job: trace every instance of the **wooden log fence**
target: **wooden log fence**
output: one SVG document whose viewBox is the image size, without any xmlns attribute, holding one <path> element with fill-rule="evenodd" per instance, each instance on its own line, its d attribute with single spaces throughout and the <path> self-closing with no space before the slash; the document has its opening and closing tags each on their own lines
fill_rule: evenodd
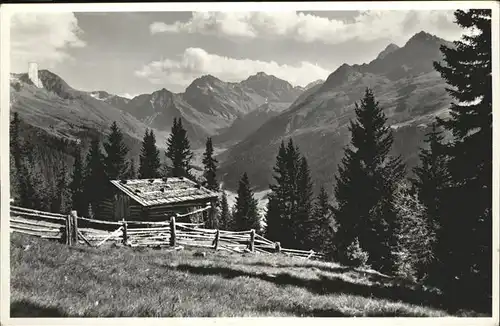
<svg viewBox="0 0 500 326">
<path fill-rule="evenodd" d="M 179 214 L 170 217 L 170 221 L 153 222 L 143 221 L 105 221 L 86 218 L 77 216 L 77 211 L 72 211 L 68 215 L 46 212 L 14 206 L 10 206 L 10 232 L 17 232 L 34 236 L 62 241 L 69 245 L 84 244 L 95 247 L 99 247 L 110 241 L 133 247 L 144 246 L 167 246 L 176 248 L 178 245 L 199 247 L 238 253 L 249 252 L 268 255 L 277 253 L 307 259 L 325 259 L 324 255 L 311 250 L 303 250 L 282 248 L 279 242 L 274 242 L 258 234 L 254 230 L 244 231 L 233 231 L 203 228 L 204 223 L 180 223 L 176 221 L 176 217 L 182 217 L 198 213 L 210 209 L 210 205 L 201 209 L 185 214 Z"/>
</svg>

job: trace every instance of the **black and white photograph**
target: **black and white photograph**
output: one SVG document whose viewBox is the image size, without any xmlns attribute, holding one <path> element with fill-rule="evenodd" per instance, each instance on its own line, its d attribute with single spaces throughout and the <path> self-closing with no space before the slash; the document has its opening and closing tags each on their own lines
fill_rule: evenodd
<svg viewBox="0 0 500 326">
<path fill-rule="evenodd" d="M 499 158 L 495 150 L 493 103 L 499 106 L 498 56 L 499 2 L 410 2 L 286 3 L 196 3 L 50 4 L 9 4 L 1 7 L 2 62 L 1 76 L 2 324 L 74 321 L 84 317 L 90 325 L 105 317 L 118 324 L 122 316 L 168 321 L 174 317 L 294 317 L 364 317 L 431 317 L 432 321 L 477 322 L 482 325 L 499 325 L 498 207 Z"/>
</svg>

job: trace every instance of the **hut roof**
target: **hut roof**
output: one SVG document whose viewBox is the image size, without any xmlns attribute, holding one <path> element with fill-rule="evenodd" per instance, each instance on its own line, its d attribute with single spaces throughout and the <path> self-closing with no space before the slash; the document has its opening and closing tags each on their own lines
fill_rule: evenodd
<svg viewBox="0 0 500 326">
<path fill-rule="evenodd" d="M 151 206 L 167 204 L 173 204 L 191 201 L 217 198 L 219 194 L 199 185 L 195 182 L 186 178 L 170 177 L 161 179 L 145 179 L 119 180 L 111 180 L 111 183 L 141 205 L 146 206 Z"/>
</svg>

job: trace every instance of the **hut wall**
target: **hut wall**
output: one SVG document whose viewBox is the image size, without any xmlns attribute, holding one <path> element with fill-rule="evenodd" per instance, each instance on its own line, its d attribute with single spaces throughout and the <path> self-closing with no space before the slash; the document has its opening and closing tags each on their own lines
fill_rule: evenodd
<svg viewBox="0 0 500 326">
<path fill-rule="evenodd" d="M 115 221 L 119 221 L 123 219 L 129 219 L 130 217 L 130 197 L 124 194 L 120 193 L 116 195 L 115 194 L 114 209 L 114 219 Z"/>
<path fill-rule="evenodd" d="M 195 202 L 187 204 L 167 205 L 162 205 L 147 207 L 144 208 L 144 213 L 141 220 L 156 221 L 165 221 L 169 220 L 171 216 L 175 216 L 175 214 L 185 214 L 192 211 L 199 209 L 206 206 L 208 202 Z M 198 213 L 193 215 L 184 217 L 179 219 L 180 222 L 193 222 L 193 217 L 198 215 L 202 216 L 202 213 Z M 203 219 L 195 218 L 196 222 L 203 222 Z"/>
</svg>

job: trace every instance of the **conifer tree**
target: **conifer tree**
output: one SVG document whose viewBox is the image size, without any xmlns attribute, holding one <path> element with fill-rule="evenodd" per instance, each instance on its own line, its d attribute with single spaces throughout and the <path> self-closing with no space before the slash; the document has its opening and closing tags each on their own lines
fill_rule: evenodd
<svg viewBox="0 0 500 326">
<path fill-rule="evenodd" d="M 68 186 L 67 169 L 66 165 L 63 161 L 58 173 L 55 190 L 53 190 L 54 196 L 53 200 L 51 204 L 51 211 L 53 212 L 65 214 L 71 210 L 70 201 L 70 192 Z"/>
<path fill-rule="evenodd" d="M 230 212 L 227 198 L 227 194 L 224 190 L 222 193 L 221 203 L 221 207 L 219 221 L 219 228 L 222 230 L 231 230 L 232 228 L 232 221 L 231 212 Z"/>
<path fill-rule="evenodd" d="M 11 196 L 12 198 L 16 197 L 20 195 L 20 178 L 22 158 L 22 146 L 19 131 L 20 120 L 17 112 L 14 112 L 13 118 L 10 123 L 10 176 L 11 182 L 10 186 L 11 190 Z"/>
<path fill-rule="evenodd" d="M 139 178 L 142 179 L 156 178 L 160 176 L 160 162 L 159 151 L 156 146 L 156 141 L 155 136 L 153 130 L 146 130 L 143 140 L 142 145 L 140 157 Z"/>
<path fill-rule="evenodd" d="M 297 210 L 293 218 L 296 247 L 304 249 L 311 249 L 314 243 L 313 238 L 314 221 L 312 215 L 312 208 L 313 186 L 311 179 L 309 168 L 306 157 L 301 157 L 297 179 Z"/>
<path fill-rule="evenodd" d="M 247 173 L 243 173 L 241 180 L 240 178 L 237 194 L 235 209 L 233 216 L 234 221 L 236 230 L 246 230 L 255 229 L 256 232 L 260 232 L 260 220 L 257 208 L 257 201 L 254 197 L 254 194 L 251 188 Z"/>
<path fill-rule="evenodd" d="M 13 116 L 13 120 L 11 120 L 10 129 L 10 153 L 13 158 L 16 170 L 19 170 L 21 168 L 22 150 L 22 145 L 20 137 L 20 121 L 18 113 L 14 112 Z"/>
<path fill-rule="evenodd" d="M 109 180 L 115 180 L 119 179 L 124 178 L 129 168 L 126 158 L 128 151 L 128 149 L 123 140 L 123 135 L 115 122 L 113 122 L 111 126 L 111 131 L 107 138 L 107 142 L 104 143 L 104 147 L 106 154 L 104 161 L 105 169 L 107 175 Z"/>
<path fill-rule="evenodd" d="M 396 219 L 396 215 L 392 205 L 396 182 L 404 177 L 404 167 L 401 163 L 400 157 L 392 157 L 388 154 L 394 141 L 389 127 L 385 126 L 386 117 L 376 101 L 371 90 L 367 89 L 363 98 L 360 103 L 355 105 L 356 120 L 351 122 L 349 129 L 351 132 L 352 148 L 346 148 L 336 179 L 335 193 L 337 205 L 334 209 L 336 221 L 339 227 L 336 237 L 338 246 L 337 257 L 341 261 L 346 259 L 345 253 L 348 246 L 358 237 L 362 249 L 368 252 L 370 265 L 379 270 L 388 272 L 392 271 L 394 258 L 391 254 L 391 249 L 395 244 L 394 230 Z"/>
<path fill-rule="evenodd" d="M 271 191 L 268 196 L 268 200 L 266 216 L 266 237 L 275 241 L 281 241 L 284 233 L 283 227 L 284 225 L 283 221 L 286 207 L 286 184 L 288 177 L 288 172 L 286 166 L 286 159 L 287 153 L 284 141 L 282 141 L 277 155 L 275 167 L 273 167 L 275 184 L 270 185 Z"/>
<path fill-rule="evenodd" d="M 329 198 L 324 186 L 321 186 L 320 190 L 313 207 L 312 217 L 313 217 L 311 235 L 313 241 L 312 245 L 312 249 L 323 252 L 327 252 L 334 244 L 333 239 L 335 229 L 334 228 L 334 221 L 331 212 L 331 206 L 329 203 Z"/>
<path fill-rule="evenodd" d="M 104 156 L 101 151 L 99 140 L 95 139 L 91 141 L 91 143 L 89 151 L 87 155 L 86 162 L 84 184 L 84 197 L 88 204 L 85 206 L 89 207 L 89 203 L 92 208 L 92 214 L 98 219 L 101 212 L 101 204 L 105 197 L 108 187 L 108 180 L 105 169 L 104 160 Z"/>
<path fill-rule="evenodd" d="M 275 173 L 274 177 L 276 184 L 270 185 L 271 191 L 269 198 L 266 220 L 267 218 L 267 234 L 270 239 L 281 242 L 282 246 L 287 246 L 289 247 L 296 246 L 296 227 L 299 203 L 299 171 L 301 160 L 299 149 L 294 144 L 290 138 L 286 146 L 282 141 L 277 157 L 276 164 L 274 169 Z"/>
<path fill-rule="evenodd" d="M 217 179 L 216 180 L 217 160 L 213 156 L 214 151 L 211 137 L 207 137 L 206 146 L 202 162 L 204 166 L 204 175 L 205 179 L 204 186 L 211 190 L 215 191 L 219 191 L 219 185 Z"/>
<path fill-rule="evenodd" d="M 51 193 L 47 187 L 47 185 L 40 172 L 39 165 L 40 160 L 39 158 L 39 154 L 30 142 L 25 142 L 20 146 L 21 150 L 21 158 L 19 164 L 18 177 L 19 205 L 23 207 L 41 210 L 48 210 L 50 207 L 50 195 Z"/>
<path fill-rule="evenodd" d="M 396 244 L 394 248 L 396 259 L 395 273 L 406 278 L 414 280 L 420 280 L 429 272 L 429 268 L 434 258 L 435 231 L 428 222 L 426 215 L 425 208 L 418 199 L 418 195 L 412 192 L 409 186 L 402 181 L 399 185 L 394 197 L 394 204 L 397 215 L 396 230 Z"/>
<path fill-rule="evenodd" d="M 135 163 L 134 159 L 130 159 L 128 164 L 128 168 L 129 167 L 127 171 L 124 175 L 125 178 L 128 179 L 136 179 L 137 177 L 136 169 L 135 164 Z"/>
<path fill-rule="evenodd" d="M 74 162 L 72 175 L 71 182 L 69 186 L 71 194 L 71 198 L 72 208 L 81 216 L 85 215 L 87 211 L 87 203 L 84 197 L 84 169 L 83 171 L 81 152 L 79 148 L 76 151 L 74 158 L 75 158 Z"/>
<path fill-rule="evenodd" d="M 19 201 L 18 205 L 27 208 L 38 209 L 42 209 L 42 200 L 37 190 L 36 185 L 40 183 L 41 181 L 38 174 L 35 170 L 35 167 L 32 161 L 25 159 L 23 159 L 20 164 L 20 167 L 18 173 L 18 181 Z"/>
<path fill-rule="evenodd" d="M 428 220 L 429 225 L 433 230 L 437 230 L 443 211 L 443 193 L 445 188 L 449 185 L 450 177 L 447 168 L 447 159 L 444 146 L 442 133 L 438 130 L 438 126 L 434 123 L 426 136 L 426 140 L 427 148 L 421 148 L 419 155 L 420 162 L 418 166 L 413 169 L 415 176 L 411 181 L 420 201 L 424 207 L 426 216 Z"/>
<path fill-rule="evenodd" d="M 168 148 L 165 154 L 170 160 L 172 165 L 169 170 L 170 176 L 177 177 L 191 177 L 190 170 L 190 163 L 193 155 L 190 149 L 190 144 L 187 135 L 187 131 L 183 127 L 181 118 L 174 118 L 173 124 L 170 135 L 167 141 Z"/>
<path fill-rule="evenodd" d="M 439 246 L 446 249 L 439 257 L 443 268 L 439 275 L 442 279 L 441 286 L 454 297 L 471 297 L 468 292 L 477 294 L 476 300 L 481 297 L 491 303 L 492 263 L 491 259 L 492 245 L 492 105 L 492 65 L 491 10 L 478 9 L 466 11 L 458 10 L 455 13 L 456 22 L 460 27 L 474 31 L 473 35 L 463 35 L 461 40 L 454 42 L 455 47 L 442 46 L 441 50 L 444 55 L 444 63 L 435 62 L 434 67 L 451 87 L 447 89 L 455 101 L 450 108 L 451 117 L 447 120 L 438 120 L 440 124 L 454 136 L 447 148 L 449 158 L 448 167 L 451 178 L 451 184 L 446 191 L 446 208 L 447 214 L 443 214 L 441 221 L 441 229 L 438 235 Z M 462 293 L 455 296 L 453 292 Z"/>
</svg>

